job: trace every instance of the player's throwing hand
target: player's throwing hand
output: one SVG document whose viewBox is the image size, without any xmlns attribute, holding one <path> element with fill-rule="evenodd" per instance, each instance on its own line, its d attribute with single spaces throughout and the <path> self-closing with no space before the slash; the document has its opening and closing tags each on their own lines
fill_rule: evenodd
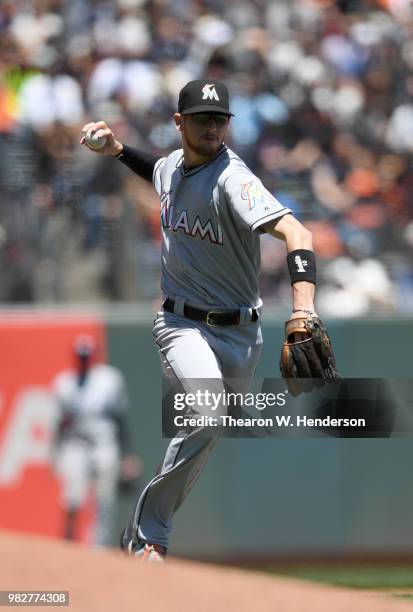
<svg viewBox="0 0 413 612">
<path fill-rule="evenodd" d="M 116 140 L 112 131 L 103 120 L 96 122 L 91 122 L 84 125 L 82 129 L 82 136 L 79 144 L 84 145 L 94 152 L 102 153 L 107 155 L 116 156 L 123 151 L 123 144 Z"/>
</svg>

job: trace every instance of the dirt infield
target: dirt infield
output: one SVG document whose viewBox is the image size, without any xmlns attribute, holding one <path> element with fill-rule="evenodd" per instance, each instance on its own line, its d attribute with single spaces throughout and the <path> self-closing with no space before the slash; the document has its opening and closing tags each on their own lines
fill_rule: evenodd
<svg viewBox="0 0 413 612">
<path fill-rule="evenodd" d="M 210 612 L 214 611 L 237 612 L 250 612 L 254 610 L 262 612 L 404 612 L 413 611 L 413 604 L 390 599 L 386 595 L 370 594 L 306 583 L 292 579 L 275 578 L 257 573 L 190 562 L 171 558 L 164 565 L 142 564 L 133 559 L 125 558 L 116 552 L 90 549 L 53 540 L 0 531 L 0 590 L 68 590 L 70 594 L 70 609 L 77 612 L 137 612 L 144 609 L 153 612 Z M 28 605 L 29 609 L 40 609 Z"/>
</svg>

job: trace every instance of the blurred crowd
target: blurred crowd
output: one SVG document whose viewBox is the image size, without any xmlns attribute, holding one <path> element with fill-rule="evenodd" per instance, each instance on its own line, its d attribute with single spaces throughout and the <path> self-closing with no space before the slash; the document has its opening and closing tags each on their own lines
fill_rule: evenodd
<svg viewBox="0 0 413 612">
<path fill-rule="evenodd" d="M 230 88 L 233 117 L 228 143 L 262 179 L 267 188 L 312 230 L 319 264 L 318 311 L 324 316 L 344 317 L 413 312 L 413 215 L 411 159 L 413 145 L 413 4 L 408 0 L 108 0 L 2 0 L 0 10 L 0 303 L 153 300 L 159 292 L 159 207 L 153 189 L 113 159 L 91 153 L 78 145 L 80 127 L 89 120 L 105 119 L 123 142 L 145 148 L 161 156 L 179 146 L 179 136 L 171 120 L 179 90 L 188 80 L 205 77 L 225 81 Z M 267 302 L 283 310 L 291 302 L 283 244 L 265 235 L 262 239 L 262 293 Z"/>
</svg>

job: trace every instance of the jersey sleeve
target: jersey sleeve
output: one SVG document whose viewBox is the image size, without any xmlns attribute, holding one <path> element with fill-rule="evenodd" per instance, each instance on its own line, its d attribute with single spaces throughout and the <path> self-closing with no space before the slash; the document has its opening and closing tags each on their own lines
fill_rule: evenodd
<svg viewBox="0 0 413 612">
<path fill-rule="evenodd" d="M 261 226 L 269 221 L 274 220 L 291 212 L 291 210 L 281 204 L 264 186 L 260 179 L 256 177 L 253 173 L 247 170 L 229 173 L 225 179 L 223 184 L 224 196 L 230 207 L 236 220 L 242 228 L 248 229 L 252 232 L 256 231 L 260 231 Z"/>
<path fill-rule="evenodd" d="M 105 388 L 107 397 L 106 406 L 106 414 L 109 416 L 114 416 L 122 414 L 126 412 L 128 408 L 128 394 L 125 379 L 120 370 L 108 364 L 103 364 L 99 366 L 99 372 L 100 376 L 99 380 L 101 388 Z"/>
<path fill-rule="evenodd" d="M 153 170 L 152 181 L 154 187 L 159 196 L 161 195 L 162 187 L 161 173 L 161 169 L 164 164 L 168 158 L 164 157 L 159 159 L 158 160 L 155 165 Z"/>
</svg>

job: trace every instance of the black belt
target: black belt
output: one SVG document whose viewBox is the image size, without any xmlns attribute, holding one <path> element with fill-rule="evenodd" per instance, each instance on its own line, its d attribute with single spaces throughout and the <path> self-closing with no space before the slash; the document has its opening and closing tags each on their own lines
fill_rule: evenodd
<svg viewBox="0 0 413 612">
<path fill-rule="evenodd" d="M 183 315 L 187 318 L 205 323 L 211 326 L 223 326 L 240 325 L 240 310 L 238 309 L 224 312 L 214 311 L 207 311 L 195 308 L 185 304 L 184 306 Z M 168 312 L 174 313 L 175 300 L 168 298 L 163 303 L 163 309 Z M 256 309 L 252 309 L 251 322 L 254 322 L 258 320 L 258 313 Z"/>
</svg>

